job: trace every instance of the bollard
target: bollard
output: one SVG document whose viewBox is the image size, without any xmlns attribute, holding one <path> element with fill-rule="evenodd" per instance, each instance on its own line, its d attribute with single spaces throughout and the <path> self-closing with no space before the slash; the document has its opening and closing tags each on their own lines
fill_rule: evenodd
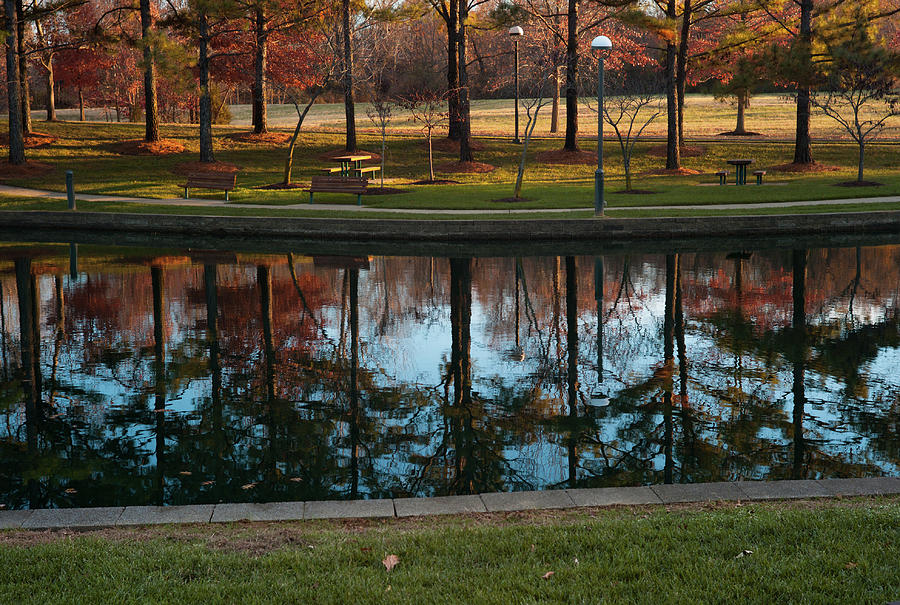
<svg viewBox="0 0 900 605">
<path fill-rule="evenodd" d="M 69 170 L 66 173 L 66 186 L 68 207 L 71 211 L 76 209 L 75 197 L 74 192 L 74 176 L 73 171 Z"/>
<path fill-rule="evenodd" d="M 70 254 L 69 265 L 70 279 L 74 281 L 78 279 L 78 251 L 77 244 L 73 242 L 74 243 L 70 243 Z"/>
</svg>

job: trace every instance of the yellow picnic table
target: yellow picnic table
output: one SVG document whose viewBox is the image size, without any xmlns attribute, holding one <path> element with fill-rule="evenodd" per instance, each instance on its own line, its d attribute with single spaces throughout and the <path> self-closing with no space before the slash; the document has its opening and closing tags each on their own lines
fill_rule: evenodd
<svg viewBox="0 0 900 605">
<path fill-rule="evenodd" d="M 362 164 L 363 161 L 370 160 L 373 156 L 366 154 L 348 154 L 332 158 L 340 163 L 340 174 L 344 177 L 349 177 L 352 171 L 353 172 L 360 176 L 364 170 Z"/>
</svg>

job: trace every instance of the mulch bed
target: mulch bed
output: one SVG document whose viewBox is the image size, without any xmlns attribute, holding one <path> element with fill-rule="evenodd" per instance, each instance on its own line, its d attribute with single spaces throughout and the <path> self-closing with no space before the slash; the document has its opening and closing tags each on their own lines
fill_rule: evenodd
<svg viewBox="0 0 900 605">
<path fill-rule="evenodd" d="M 455 184 L 459 184 L 459 181 L 444 179 L 437 179 L 433 180 L 422 180 L 416 181 L 411 184 L 415 185 L 434 185 Z"/>
<path fill-rule="evenodd" d="M 653 176 L 693 176 L 701 174 L 703 172 L 683 167 L 678 169 L 658 169 L 645 172 L 644 175 Z"/>
<path fill-rule="evenodd" d="M 864 187 L 883 186 L 883 183 L 874 182 L 870 181 L 850 181 L 846 182 L 833 183 L 836 186 L 853 188 L 854 187 Z"/>
<path fill-rule="evenodd" d="M 149 142 L 142 140 L 131 140 L 125 141 L 115 144 L 113 148 L 115 152 L 124 155 L 140 155 L 157 156 L 181 153 L 185 151 L 184 147 L 180 142 L 164 139 L 154 142 Z"/>
<path fill-rule="evenodd" d="M 775 172 L 798 173 L 812 173 L 836 171 L 840 170 L 840 167 L 814 162 L 810 164 L 799 164 L 791 163 L 773 166 L 768 169 Z"/>
<path fill-rule="evenodd" d="M 280 132 L 267 132 L 263 133 L 243 132 L 227 134 L 224 138 L 239 142 L 261 144 L 283 144 L 288 142 L 291 138 L 291 134 Z"/>
<path fill-rule="evenodd" d="M 751 131 L 736 132 L 738 131 L 732 131 L 728 132 L 722 132 L 717 134 L 716 136 L 736 136 L 740 137 L 747 136 L 745 137 L 758 136 L 764 136 L 760 133 Z"/>
<path fill-rule="evenodd" d="M 6 161 L 0 161 L 0 179 L 27 178 L 39 177 L 50 173 L 56 170 L 54 166 L 42 162 L 34 161 L 28 161 L 22 165 L 13 165 Z"/>
<path fill-rule="evenodd" d="M 460 143 L 458 140 L 454 140 L 447 138 L 439 138 L 437 139 L 432 139 L 432 149 L 436 151 L 449 152 L 459 152 Z M 469 146 L 472 151 L 481 151 L 485 148 L 483 144 L 475 140 L 470 139 Z M 422 143 L 423 147 L 427 149 L 427 140 Z"/>
<path fill-rule="evenodd" d="M 696 146 L 686 145 L 680 147 L 680 157 L 700 157 L 704 156 L 706 152 L 706 148 L 702 146 Z M 662 144 L 660 145 L 656 145 L 650 148 L 647 153 L 648 155 L 656 157 L 667 157 L 667 145 Z"/>
<path fill-rule="evenodd" d="M 334 158 L 341 156 L 353 154 L 364 154 L 372 156 L 370 162 L 380 161 L 382 156 L 378 153 L 366 150 L 360 150 L 353 152 L 348 152 L 344 149 L 335 149 L 337 150 L 332 150 L 319 155 L 318 159 L 324 162 L 335 162 Z"/>
<path fill-rule="evenodd" d="M 597 157 L 596 152 L 579 150 L 574 152 L 560 149 L 541 152 L 535 156 L 538 162 L 548 164 L 571 165 L 596 165 L 597 161 Z"/>
<path fill-rule="evenodd" d="M 449 173 L 486 174 L 496 170 L 495 166 L 489 164 L 478 162 L 453 162 L 442 164 L 436 167 L 438 171 Z"/>
<path fill-rule="evenodd" d="M 44 148 L 48 147 L 56 141 L 58 137 L 44 133 L 32 132 L 24 138 L 24 144 L 26 149 L 31 149 Z M 0 136 L 0 145 L 8 147 L 9 143 L 9 137 L 8 133 L 2 133 Z"/>
<path fill-rule="evenodd" d="M 224 162 L 207 162 L 193 161 L 179 164 L 170 170 L 175 174 L 185 176 L 204 172 L 211 173 L 231 173 L 238 172 L 241 168 L 235 164 Z"/>
</svg>

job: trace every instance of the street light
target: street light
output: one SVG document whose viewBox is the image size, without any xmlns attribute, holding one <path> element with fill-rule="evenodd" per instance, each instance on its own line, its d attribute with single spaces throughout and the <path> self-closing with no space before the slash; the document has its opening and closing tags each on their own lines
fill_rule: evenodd
<svg viewBox="0 0 900 605">
<path fill-rule="evenodd" d="M 594 202 L 595 216 L 603 216 L 605 204 L 604 193 L 603 148 L 603 94 L 604 60 L 609 54 L 612 48 L 612 42 L 608 37 L 600 35 L 594 38 L 591 43 L 591 49 L 597 54 L 599 59 L 598 80 L 598 141 L 597 145 L 598 165 L 595 175 L 595 187 Z"/>
<path fill-rule="evenodd" d="M 519 136 L 519 80 L 518 73 L 519 69 L 518 56 L 518 38 L 525 34 L 521 26 L 515 26 L 508 30 L 509 36 L 513 38 L 514 42 L 514 55 L 515 61 L 514 65 L 515 83 L 515 135 L 513 143 L 517 144 L 521 143 Z"/>
</svg>

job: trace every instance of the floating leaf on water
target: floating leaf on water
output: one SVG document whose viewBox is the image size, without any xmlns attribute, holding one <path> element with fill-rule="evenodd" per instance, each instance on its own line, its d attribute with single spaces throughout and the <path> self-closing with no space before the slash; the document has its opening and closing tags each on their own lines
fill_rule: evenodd
<svg viewBox="0 0 900 605">
<path fill-rule="evenodd" d="M 178 475 L 185 476 L 191 476 L 193 472 L 189 471 L 182 471 L 178 473 L 180 474 Z"/>
<path fill-rule="evenodd" d="M 303 478 L 301 477 L 293 477 L 289 479 L 292 482 L 298 482 L 298 483 L 303 481 Z"/>
<path fill-rule="evenodd" d="M 67 488 L 65 491 L 66 494 L 75 494 L 77 493 L 77 489 L 73 488 Z"/>
<path fill-rule="evenodd" d="M 201 486 L 208 486 L 213 484 L 216 482 L 213 480 L 208 480 L 201 483 Z"/>
<path fill-rule="evenodd" d="M 399 557 L 393 554 L 389 554 L 384 558 L 382 562 L 387 571 L 390 572 L 399 562 Z"/>
<path fill-rule="evenodd" d="M 258 483 L 257 482 L 253 482 L 251 483 L 245 484 L 241 486 L 242 491 L 243 490 L 247 490 L 252 489 L 256 487 Z"/>
</svg>

